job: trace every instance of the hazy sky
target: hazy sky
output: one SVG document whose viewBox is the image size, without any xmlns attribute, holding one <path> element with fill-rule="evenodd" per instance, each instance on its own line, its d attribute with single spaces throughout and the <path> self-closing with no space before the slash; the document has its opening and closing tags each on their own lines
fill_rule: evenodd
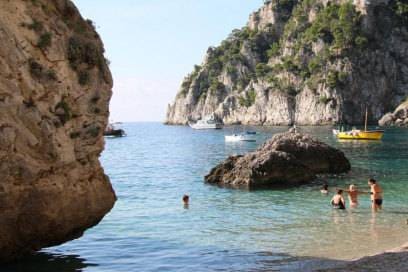
<svg viewBox="0 0 408 272">
<path fill-rule="evenodd" d="M 208 47 L 219 44 L 234 28 L 240 28 L 245 25 L 251 12 L 259 8 L 264 0 L 112 0 L 73 0 L 84 17 L 94 21 L 105 45 L 106 56 L 111 62 L 111 68 L 114 78 L 114 92 L 110 108 L 112 121 L 164 121 L 167 106 L 174 98 L 185 75 L 192 71 L 194 64 L 200 64 Z"/>
</svg>

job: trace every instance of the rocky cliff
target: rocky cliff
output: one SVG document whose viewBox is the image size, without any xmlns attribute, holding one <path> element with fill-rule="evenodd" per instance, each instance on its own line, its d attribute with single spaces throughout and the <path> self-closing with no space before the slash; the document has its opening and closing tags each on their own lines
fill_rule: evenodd
<svg viewBox="0 0 408 272">
<path fill-rule="evenodd" d="M 408 98 L 405 102 L 398 106 L 394 112 L 385 114 L 379 121 L 379 125 L 382 126 L 393 126 L 408 127 Z"/>
<path fill-rule="evenodd" d="M 267 0 L 262 8 L 251 15 L 248 24 L 240 30 L 235 30 L 217 47 L 209 48 L 202 64 L 195 66 L 194 71 L 185 78 L 173 104 L 169 105 L 166 123 L 171 124 L 186 124 L 188 120 L 196 120 L 213 112 L 227 124 L 238 123 L 264 125 L 286 125 L 290 124 L 317 125 L 340 123 L 362 124 L 366 104 L 369 110 L 370 122 L 376 121 L 384 114 L 395 108 L 408 95 L 408 0 L 357 0 L 353 2 L 344 0 Z"/>
<path fill-rule="evenodd" d="M 103 133 L 108 117 L 108 106 L 111 95 L 112 81 L 109 69 L 103 56 L 103 45 L 91 22 L 83 19 L 73 4 L 68 0 L 0 0 L 0 7 L 0 215 L 0 261 L 8 260 L 24 253 L 59 244 L 82 235 L 83 231 L 99 222 L 112 207 L 115 201 L 115 196 L 108 177 L 104 173 L 98 158 L 104 147 Z"/>
</svg>

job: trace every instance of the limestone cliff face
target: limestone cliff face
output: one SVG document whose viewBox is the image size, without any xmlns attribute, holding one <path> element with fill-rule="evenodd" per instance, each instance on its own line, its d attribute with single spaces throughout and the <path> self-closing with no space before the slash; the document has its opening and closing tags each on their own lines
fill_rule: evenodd
<svg viewBox="0 0 408 272">
<path fill-rule="evenodd" d="M 185 124 L 190 120 L 195 120 L 209 114 L 214 113 L 227 124 L 239 123 L 263 125 L 318 125 L 338 123 L 362 124 L 366 105 L 369 110 L 370 122 L 376 121 L 384 114 L 395 108 L 408 95 L 408 5 L 405 0 L 357 0 L 353 2 L 342 0 L 335 1 L 327 0 L 273 0 L 267 2 L 260 10 L 252 14 L 246 27 L 232 32 L 230 36 L 217 47 L 209 49 L 201 66 L 196 66 L 193 72 L 185 78 L 174 102 L 168 107 L 166 123 L 171 124 Z"/>
<path fill-rule="evenodd" d="M 104 173 L 98 158 L 104 147 L 103 133 L 108 117 L 108 106 L 111 95 L 112 79 L 103 54 L 103 45 L 91 22 L 83 19 L 73 4 L 68 0 L 0 0 L 0 209 L 0 261 L 7 260 L 27 252 L 59 244 L 82 235 L 84 230 L 98 223 L 114 204 L 115 198 L 109 179 Z"/>
<path fill-rule="evenodd" d="M 408 98 L 405 102 L 398 106 L 394 112 L 385 114 L 379 121 L 379 125 L 382 126 L 393 126 L 408 127 Z"/>
</svg>

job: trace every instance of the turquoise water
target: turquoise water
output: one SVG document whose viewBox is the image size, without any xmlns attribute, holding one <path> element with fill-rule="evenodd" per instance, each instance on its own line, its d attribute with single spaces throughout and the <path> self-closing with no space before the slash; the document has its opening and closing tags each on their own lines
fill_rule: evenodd
<svg viewBox="0 0 408 272">
<path fill-rule="evenodd" d="M 346 260 L 380 252 L 400 245 L 408 240 L 408 201 L 408 129 L 389 129 L 382 142 L 339 142 L 332 136 L 330 127 L 304 127 L 303 131 L 314 135 L 326 142 L 343 150 L 352 163 L 352 172 L 346 175 L 327 179 L 331 187 L 344 187 L 353 182 L 363 189 L 367 189 L 366 179 L 372 175 L 379 180 L 385 192 L 383 212 L 371 214 L 369 196 L 361 196 L 359 208 L 343 212 L 332 210 L 329 205 L 330 197 L 321 195 L 319 189 L 323 179 L 303 187 L 277 190 L 261 190 L 251 191 L 226 189 L 208 185 L 203 182 L 203 176 L 220 161 L 230 154 L 238 154 L 253 150 L 272 135 L 288 129 L 284 127 L 231 127 L 216 131 L 194 131 L 187 127 L 165 126 L 158 123 L 135 123 L 123 125 L 128 137 L 106 140 L 106 149 L 101 158 L 106 172 L 110 177 L 118 197 L 115 207 L 98 226 L 88 231 L 82 238 L 58 247 L 51 248 L 7 267 L 7 271 L 235 271 L 306 270 L 318 266 L 323 267 L 332 263 L 327 260 Z M 259 132 L 257 143 L 225 143 L 223 135 L 245 129 L 255 130 Z M 182 207 L 181 196 L 186 193 L 190 195 L 191 203 L 188 209 Z"/>
</svg>

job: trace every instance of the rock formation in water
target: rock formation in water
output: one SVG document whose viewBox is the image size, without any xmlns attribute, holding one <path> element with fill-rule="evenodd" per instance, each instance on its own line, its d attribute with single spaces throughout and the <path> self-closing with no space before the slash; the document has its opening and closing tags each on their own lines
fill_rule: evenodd
<svg viewBox="0 0 408 272">
<path fill-rule="evenodd" d="M 209 48 L 203 63 L 184 79 L 174 102 L 168 108 L 166 124 L 186 124 L 189 119 L 196 120 L 214 112 L 225 124 L 287 125 L 291 124 L 310 125 L 320 125 L 338 123 L 363 123 L 365 109 L 368 105 L 370 122 L 374 122 L 393 109 L 408 96 L 408 4 L 405 0 L 354 0 L 354 2 L 347 0 L 272 0 L 265 3 L 263 7 L 251 15 L 247 26 L 239 30 L 235 30 L 217 47 Z"/>
<path fill-rule="evenodd" d="M 350 170 L 350 164 L 343 152 L 340 151 L 307 135 L 293 132 L 294 131 L 276 135 L 257 150 L 245 155 L 232 156 L 227 159 L 211 170 L 209 174 L 205 177 L 206 182 L 226 186 L 251 188 L 298 185 L 312 180 L 316 178 L 316 174 L 337 174 L 346 172 Z"/>
<path fill-rule="evenodd" d="M 115 201 L 115 195 L 108 178 L 105 174 L 98 159 L 104 147 L 103 132 L 108 120 L 108 106 L 111 95 L 112 81 L 110 72 L 103 54 L 103 45 L 91 22 L 83 19 L 74 5 L 68 0 L 1 0 L 0 5 L 0 186 L 0 261 L 8 260 L 28 252 L 55 245 L 80 237 L 85 230 L 97 224 L 112 207 Z"/>
<path fill-rule="evenodd" d="M 379 121 L 379 125 L 382 126 L 393 126 L 408 127 L 408 100 L 407 100 L 399 106 L 397 108 L 393 113 L 388 113 L 383 116 Z"/>
</svg>

